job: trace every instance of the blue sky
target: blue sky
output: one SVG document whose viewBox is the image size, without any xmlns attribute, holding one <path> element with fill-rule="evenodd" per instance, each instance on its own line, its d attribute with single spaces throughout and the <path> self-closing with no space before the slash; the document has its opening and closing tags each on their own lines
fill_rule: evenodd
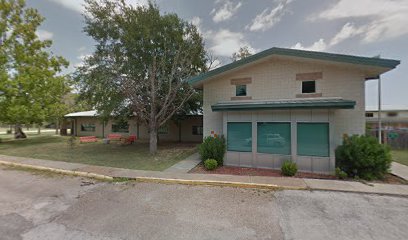
<svg viewBox="0 0 408 240">
<path fill-rule="evenodd" d="M 401 65 L 392 71 L 383 75 L 383 105 L 408 105 L 408 67 L 406 63 L 408 59 L 408 0 L 400 0 L 271 0 L 158 0 L 157 3 L 163 13 L 175 13 L 185 20 L 193 22 L 199 29 L 204 38 L 207 50 L 212 52 L 219 59 L 221 64 L 226 64 L 230 62 L 229 57 L 242 46 L 248 46 L 254 53 L 274 46 L 367 56 L 381 55 L 381 57 L 401 60 Z M 55 54 L 62 55 L 70 61 L 70 66 L 66 72 L 72 72 L 85 56 L 93 52 L 94 41 L 83 32 L 84 22 L 81 14 L 83 10 L 83 0 L 27 0 L 28 6 L 37 8 L 46 19 L 38 32 L 41 38 L 54 40 L 52 50 Z M 377 81 L 369 81 L 366 85 L 366 105 L 375 105 L 377 100 Z M 131 4 L 146 4 L 147 0 L 126 0 Z"/>
</svg>

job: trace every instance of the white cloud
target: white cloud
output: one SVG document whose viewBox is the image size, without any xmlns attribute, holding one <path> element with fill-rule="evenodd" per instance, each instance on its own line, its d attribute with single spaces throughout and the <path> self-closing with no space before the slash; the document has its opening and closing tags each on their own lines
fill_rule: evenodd
<svg viewBox="0 0 408 240">
<path fill-rule="evenodd" d="M 216 32 L 209 31 L 204 34 L 205 39 L 209 42 L 211 46 L 209 50 L 213 52 L 215 55 L 225 57 L 230 57 L 233 53 L 238 51 L 240 47 L 248 46 L 249 50 L 254 53 L 257 52 L 246 40 L 243 34 L 239 32 L 233 32 L 227 29 L 221 29 L 220 31 Z"/>
<path fill-rule="evenodd" d="M 50 0 L 52 1 L 61 5 L 63 5 L 62 6 L 80 13 L 83 13 L 84 11 L 84 0 Z M 126 0 L 126 2 L 131 4 L 135 6 L 136 5 L 147 5 L 148 1 L 149 0 Z"/>
<path fill-rule="evenodd" d="M 36 33 L 39 39 L 43 41 L 46 40 L 51 40 L 53 37 L 53 33 L 48 31 L 39 29 L 39 30 L 36 31 Z"/>
<path fill-rule="evenodd" d="M 347 39 L 355 36 L 360 34 L 364 32 L 365 31 L 361 28 L 356 28 L 354 24 L 349 22 L 342 27 L 342 28 L 332 39 L 330 42 L 330 45 L 333 46 Z"/>
<path fill-rule="evenodd" d="M 251 31 L 266 31 L 266 30 L 271 28 L 281 20 L 284 15 L 288 12 L 287 9 L 287 5 L 292 1 L 290 0 L 283 0 L 279 2 L 279 3 L 275 8 L 271 8 L 271 9 L 268 8 L 263 11 L 253 19 L 251 24 L 245 27 Z"/>
<path fill-rule="evenodd" d="M 321 38 L 322 39 L 320 39 L 309 46 L 304 46 L 299 42 L 292 46 L 291 48 L 296 49 L 304 50 L 317 51 L 322 51 L 326 50 L 328 46 L 325 42 L 325 40 Z"/>
<path fill-rule="evenodd" d="M 75 65 L 74 63 L 74 67 L 80 67 L 84 65 L 84 61 L 88 58 L 92 56 L 91 54 L 81 54 L 76 58 L 79 60 Z"/>
<path fill-rule="evenodd" d="M 218 9 L 214 8 L 211 12 L 211 14 L 215 15 L 213 17 L 213 21 L 217 23 L 220 22 L 230 19 L 238 10 L 242 5 L 241 1 L 236 4 L 228 0 L 224 2 L 224 4 Z M 218 1 L 215 3 L 219 3 L 222 1 Z"/>
<path fill-rule="evenodd" d="M 201 23 L 202 25 L 202 19 L 200 17 L 194 16 L 196 17 L 193 17 L 190 21 L 191 24 L 195 25 L 197 29 L 200 34 L 202 33 L 202 28 Z"/>
<path fill-rule="evenodd" d="M 326 20 L 366 18 L 366 23 L 360 25 L 349 29 L 356 34 L 349 34 L 350 37 L 357 35 L 361 35 L 362 41 L 365 42 L 371 42 L 390 39 L 408 34 L 408 0 L 361 0 L 357 1 L 353 0 L 340 0 L 334 5 L 320 13 L 317 18 L 312 19 L 314 20 L 321 19 L 326 19 Z"/>
</svg>

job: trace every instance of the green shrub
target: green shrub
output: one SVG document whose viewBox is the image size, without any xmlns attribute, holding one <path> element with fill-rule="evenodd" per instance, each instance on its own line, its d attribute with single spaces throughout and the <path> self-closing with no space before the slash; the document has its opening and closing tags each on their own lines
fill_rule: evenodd
<svg viewBox="0 0 408 240">
<path fill-rule="evenodd" d="M 344 136 L 342 145 L 338 146 L 335 152 L 336 158 L 336 166 L 346 172 L 348 176 L 361 178 L 366 180 L 381 179 L 388 171 L 391 165 L 391 161 L 392 161 L 389 147 L 385 145 L 379 144 L 377 139 L 373 137 L 364 135 L 358 136 L 357 134 L 350 137 Z"/>
<path fill-rule="evenodd" d="M 286 176 L 294 176 L 297 172 L 297 166 L 295 162 L 289 161 L 285 161 L 282 165 L 281 170 L 283 175 Z"/>
<path fill-rule="evenodd" d="M 215 159 L 217 162 L 219 167 L 223 165 L 223 161 L 226 150 L 226 146 L 225 139 L 223 136 L 217 137 L 213 137 L 209 136 L 204 138 L 203 142 L 199 147 L 199 154 L 202 161 L 203 161 L 207 159 Z"/>
<path fill-rule="evenodd" d="M 6 134 L 12 134 L 12 132 L 9 128 L 7 131 L 6 129 Z"/>
<path fill-rule="evenodd" d="M 340 179 L 346 179 L 348 177 L 347 173 L 342 170 L 338 167 L 336 167 L 335 172 L 336 177 Z"/>
<path fill-rule="evenodd" d="M 214 170 L 216 167 L 217 169 L 218 163 L 215 159 L 208 159 L 204 161 L 204 165 L 207 170 Z"/>
</svg>

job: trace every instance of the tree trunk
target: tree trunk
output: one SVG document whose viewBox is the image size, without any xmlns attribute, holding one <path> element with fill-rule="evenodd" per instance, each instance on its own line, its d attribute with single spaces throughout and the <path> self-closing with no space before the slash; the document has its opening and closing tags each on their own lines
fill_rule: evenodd
<svg viewBox="0 0 408 240">
<path fill-rule="evenodd" d="M 23 131 L 20 124 L 16 124 L 15 127 L 15 131 L 14 135 L 15 139 L 20 139 L 27 138 L 26 134 Z"/>
<path fill-rule="evenodd" d="M 40 134 L 41 134 L 41 126 L 38 126 L 38 130 L 37 133 Z"/>
<path fill-rule="evenodd" d="M 153 123 L 151 123 L 150 125 L 150 129 L 149 146 L 150 154 L 156 154 L 157 150 L 157 129 L 155 124 Z"/>
<path fill-rule="evenodd" d="M 181 142 L 181 120 L 178 120 L 178 124 L 179 136 L 179 140 L 177 141 Z"/>
<path fill-rule="evenodd" d="M 55 135 L 58 135 L 59 126 L 59 122 L 57 118 L 55 128 Z"/>
</svg>

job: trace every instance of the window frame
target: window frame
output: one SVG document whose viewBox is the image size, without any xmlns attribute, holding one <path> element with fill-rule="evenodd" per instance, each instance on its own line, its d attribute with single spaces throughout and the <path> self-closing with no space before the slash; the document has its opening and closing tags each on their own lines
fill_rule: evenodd
<svg viewBox="0 0 408 240">
<path fill-rule="evenodd" d="M 330 141 L 330 122 L 306 122 L 302 121 L 300 122 L 296 122 L 296 155 L 302 157 L 323 157 L 327 158 L 330 157 L 331 146 Z M 299 153 L 299 125 L 301 125 L 302 124 L 323 124 L 327 125 L 327 155 L 323 156 L 322 155 L 312 154 L 308 155 L 302 154 Z"/>
<path fill-rule="evenodd" d="M 301 83 L 301 93 L 304 94 L 312 94 L 317 93 L 317 85 L 316 80 L 302 80 Z M 304 86 L 303 84 L 306 83 L 313 83 L 314 85 L 314 91 L 312 92 L 305 92 L 304 90 Z"/>
<path fill-rule="evenodd" d="M 243 97 L 248 96 L 247 91 L 247 84 L 239 84 L 235 85 L 235 96 L 238 97 Z M 240 87 L 244 87 L 243 88 L 245 92 L 244 95 L 239 95 Z"/>
<path fill-rule="evenodd" d="M 252 135 L 252 131 L 253 131 L 252 127 L 252 122 L 227 122 L 227 141 L 226 148 L 227 146 L 227 151 L 232 152 L 247 152 L 245 153 L 253 152 L 252 143 L 253 142 Z M 250 150 L 230 150 L 229 147 L 229 142 L 230 135 L 228 129 L 230 124 L 249 124 L 251 129 L 250 134 L 251 141 Z"/>
</svg>

